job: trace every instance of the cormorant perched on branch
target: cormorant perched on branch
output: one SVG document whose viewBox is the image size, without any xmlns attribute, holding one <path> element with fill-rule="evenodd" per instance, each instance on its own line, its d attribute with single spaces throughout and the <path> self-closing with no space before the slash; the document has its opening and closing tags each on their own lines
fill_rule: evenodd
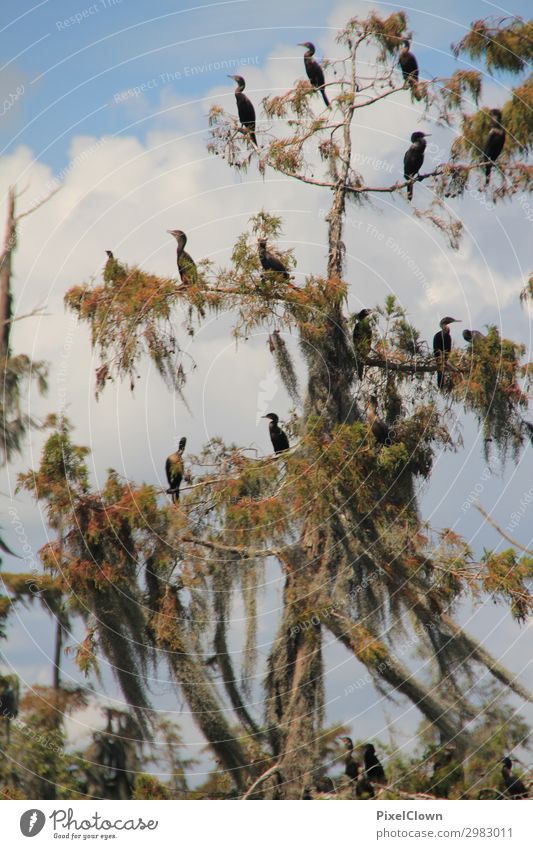
<svg viewBox="0 0 533 849">
<path fill-rule="evenodd" d="M 449 325 L 460 321 L 446 315 L 440 322 L 440 326 L 441 330 L 434 335 L 433 342 L 433 352 L 441 368 L 437 372 L 437 384 L 440 390 L 443 388 L 445 367 L 447 358 L 451 350 L 452 344 L 451 335 Z"/>
<path fill-rule="evenodd" d="M 171 494 L 173 503 L 179 502 L 179 491 L 184 471 L 183 454 L 186 444 L 186 437 L 182 437 L 179 442 L 178 450 L 170 455 L 166 460 L 165 469 L 169 487 L 166 493 Z"/>
<path fill-rule="evenodd" d="M 405 39 L 399 54 L 399 64 L 401 68 L 405 84 L 416 91 L 416 87 L 419 77 L 419 70 L 417 61 L 415 56 L 410 50 L 410 43 L 409 39 Z"/>
<path fill-rule="evenodd" d="M 271 271 L 281 275 L 284 279 L 288 280 L 290 279 L 290 275 L 286 267 L 278 255 L 271 251 L 267 250 L 267 240 L 264 238 L 258 238 L 258 253 L 262 268 L 267 271 Z"/>
<path fill-rule="evenodd" d="M 491 127 L 488 134 L 483 151 L 485 160 L 488 160 L 485 165 L 486 185 L 489 184 L 492 169 L 504 146 L 506 137 L 506 132 L 502 125 L 502 113 L 500 109 L 495 108 L 490 110 L 489 114 L 491 119 Z"/>
<path fill-rule="evenodd" d="M 404 159 L 404 176 L 405 180 L 414 180 L 417 176 L 423 164 L 424 158 L 424 154 L 426 147 L 426 136 L 432 135 L 417 131 L 412 133 L 411 138 L 411 145 L 405 154 Z M 407 186 L 407 195 L 409 200 L 412 200 L 413 194 L 413 181 Z"/>
<path fill-rule="evenodd" d="M 380 762 L 375 753 L 375 747 L 370 743 L 365 746 L 364 753 L 364 758 L 365 772 L 366 776 L 370 781 L 374 781 L 378 783 L 386 783 L 386 778 L 384 770 Z"/>
<path fill-rule="evenodd" d="M 465 329 L 462 333 L 463 338 L 466 342 L 471 343 L 475 341 L 476 339 L 480 340 L 486 338 L 484 334 L 477 330 Z"/>
<path fill-rule="evenodd" d="M 307 75 L 312 87 L 321 92 L 325 104 L 328 108 L 330 104 L 324 88 L 325 82 L 324 72 L 321 66 L 313 57 L 315 53 L 315 46 L 310 42 L 306 42 L 297 44 L 307 48 L 304 57 L 304 62 Z"/>
<path fill-rule="evenodd" d="M 365 363 L 370 352 L 372 341 L 372 329 L 369 318 L 372 313 L 371 309 L 362 309 L 355 317 L 355 321 L 353 329 L 353 342 L 356 358 L 356 364 L 359 380 L 363 380 Z"/>
<path fill-rule="evenodd" d="M 177 242 L 177 265 L 182 283 L 182 287 L 196 285 L 198 281 L 198 276 L 197 267 L 194 261 L 191 257 L 184 249 L 187 242 L 187 236 L 182 230 L 170 230 L 166 231 L 175 238 Z"/>
<path fill-rule="evenodd" d="M 111 250 L 106 250 L 105 252 L 108 258 L 104 267 L 103 278 L 105 283 L 113 283 L 116 279 L 122 275 L 125 276 L 125 270 L 116 258 Z"/>
<path fill-rule="evenodd" d="M 237 83 L 237 87 L 235 91 L 235 96 L 239 118 L 242 126 L 247 130 L 254 145 L 257 147 L 257 141 L 255 133 L 256 119 L 255 109 L 248 97 L 243 93 L 245 88 L 245 81 L 243 77 L 238 75 L 227 75 Z"/>
<path fill-rule="evenodd" d="M 269 430 L 272 443 L 275 453 L 278 454 L 290 448 L 288 438 L 284 431 L 278 426 L 279 418 L 277 414 L 273 413 L 269 413 L 261 418 L 270 419 L 269 424 Z"/>
<path fill-rule="evenodd" d="M 374 437 L 378 443 L 389 446 L 392 444 L 391 433 L 391 428 L 382 420 L 378 417 L 377 410 L 377 400 L 375 396 L 371 396 L 368 402 L 367 409 L 367 417 Z"/>
<path fill-rule="evenodd" d="M 345 764 L 345 773 L 351 782 L 356 782 L 356 796 L 370 798 L 374 796 L 374 790 L 370 782 L 365 775 L 360 776 L 359 770 L 361 765 L 353 759 L 353 743 L 350 737 L 341 737 L 340 739 L 344 744 L 346 749 Z"/>
<path fill-rule="evenodd" d="M 512 760 L 508 757 L 504 757 L 503 762 L 502 773 L 503 779 L 507 792 L 512 799 L 524 799 L 528 798 L 528 792 L 521 779 L 513 776 L 512 769 Z"/>
</svg>

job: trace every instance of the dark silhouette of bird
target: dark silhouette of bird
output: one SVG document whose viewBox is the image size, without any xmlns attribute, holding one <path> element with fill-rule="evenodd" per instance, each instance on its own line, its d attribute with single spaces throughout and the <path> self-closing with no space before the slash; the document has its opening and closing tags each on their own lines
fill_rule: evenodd
<svg viewBox="0 0 533 849">
<path fill-rule="evenodd" d="M 416 178 L 423 164 L 426 145 L 426 137 L 431 135 L 418 131 L 412 133 L 411 138 L 411 145 L 404 156 L 404 179 L 412 181 Z M 407 188 L 407 196 L 410 201 L 413 196 L 413 182 L 410 182 Z"/>
<path fill-rule="evenodd" d="M 198 276 L 197 267 L 194 261 L 191 257 L 184 249 L 187 242 L 187 236 L 182 230 L 168 230 L 167 232 L 175 238 L 177 242 L 177 265 L 181 279 L 182 287 L 196 285 L 198 281 Z"/>
<path fill-rule="evenodd" d="M 364 756 L 365 776 L 371 781 L 384 784 L 386 782 L 386 778 L 384 770 L 380 762 L 375 753 L 375 748 L 373 744 L 367 743 L 364 749 Z"/>
<path fill-rule="evenodd" d="M 353 759 L 353 743 L 350 737 L 341 737 L 340 740 L 345 746 L 346 750 L 346 755 L 344 760 L 345 766 L 345 773 L 351 781 L 357 780 L 359 773 L 359 769 L 360 765 Z"/>
<path fill-rule="evenodd" d="M 356 792 L 356 797 L 360 797 L 370 798 L 374 796 L 374 790 L 371 783 L 365 775 L 360 773 L 360 764 L 353 758 L 353 743 L 350 737 L 341 737 L 340 740 L 344 743 L 346 750 L 346 755 L 344 760 L 345 766 L 345 773 L 351 782 L 355 782 Z"/>
<path fill-rule="evenodd" d="M 332 780 L 329 776 L 320 776 L 315 778 L 314 783 L 314 788 L 317 793 L 322 794 L 326 794 L 335 793 L 335 786 Z"/>
<path fill-rule="evenodd" d="M 266 271 L 271 271 L 282 276 L 286 280 L 290 280 L 290 275 L 285 265 L 279 256 L 275 253 L 267 249 L 267 240 L 264 238 L 258 238 L 258 253 L 262 268 Z"/>
<path fill-rule="evenodd" d="M 415 56 L 410 50 L 410 41 L 405 39 L 400 50 L 399 57 L 399 64 L 401 68 L 405 86 L 403 87 L 411 87 L 415 93 L 419 77 L 419 72 L 418 63 Z"/>
<path fill-rule="evenodd" d="M 323 70 L 321 66 L 313 57 L 315 53 L 315 46 L 310 42 L 305 42 L 298 45 L 307 48 L 304 57 L 304 62 L 307 76 L 314 89 L 321 92 L 325 104 L 328 108 L 330 104 L 324 87 L 325 83 L 325 79 Z"/>
<path fill-rule="evenodd" d="M 355 321 L 353 329 L 353 342 L 356 359 L 356 366 L 359 380 L 363 379 L 366 360 L 370 352 L 372 343 L 372 327 L 370 321 L 372 310 L 368 309 L 362 309 L 355 317 Z"/>
<path fill-rule="evenodd" d="M 502 124 L 502 113 L 500 109 L 494 108 L 489 113 L 491 121 L 491 125 L 486 139 L 483 152 L 485 162 L 485 185 L 489 184 L 492 169 L 504 146 L 506 138 L 506 132 Z"/>
<path fill-rule="evenodd" d="M 245 81 L 242 76 L 234 75 L 227 75 L 237 83 L 235 94 L 239 119 L 242 125 L 248 132 L 253 143 L 257 148 L 257 141 L 255 133 L 256 121 L 256 116 L 254 107 L 249 98 L 244 93 L 245 85 Z"/>
<path fill-rule="evenodd" d="M 278 426 L 279 418 L 277 414 L 273 413 L 269 413 L 261 418 L 270 419 L 269 424 L 269 430 L 274 452 L 278 454 L 290 448 L 288 438 L 284 431 Z"/>
<path fill-rule="evenodd" d="M 178 450 L 170 455 L 166 461 L 165 468 L 167 479 L 169 486 L 167 490 L 167 494 L 171 494 L 173 503 L 179 502 L 179 491 L 183 476 L 184 469 L 183 454 L 186 444 L 186 438 L 182 437 L 179 442 Z"/>
<path fill-rule="evenodd" d="M 460 321 L 446 315 L 440 322 L 440 330 L 433 336 L 433 352 L 438 364 L 440 367 L 437 372 L 437 384 L 440 390 L 444 385 L 444 377 L 446 361 L 451 350 L 452 342 L 449 325 Z"/>
<path fill-rule="evenodd" d="M 528 793 L 527 789 L 520 778 L 514 776 L 512 770 L 512 761 L 508 756 L 503 759 L 502 775 L 505 787 L 507 792 L 512 799 L 524 799 L 528 798 Z"/>
<path fill-rule="evenodd" d="M 377 400 L 375 396 L 370 396 L 367 407 L 367 418 L 373 435 L 376 441 L 383 445 L 389 446 L 392 444 L 391 433 L 391 429 L 384 421 L 379 418 L 377 411 Z"/>
<path fill-rule="evenodd" d="M 113 252 L 110 250 L 105 250 L 108 258 L 104 267 L 103 278 L 105 283 L 113 283 L 119 278 L 125 276 L 126 272 L 124 268 L 118 260 L 114 256 Z"/>
<path fill-rule="evenodd" d="M 469 329 L 465 329 L 462 333 L 463 338 L 466 342 L 471 343 L 476 341 L 474 340 L 479 340 L 486 339 L 486 336 L 479 331 Z"/>
</svg>

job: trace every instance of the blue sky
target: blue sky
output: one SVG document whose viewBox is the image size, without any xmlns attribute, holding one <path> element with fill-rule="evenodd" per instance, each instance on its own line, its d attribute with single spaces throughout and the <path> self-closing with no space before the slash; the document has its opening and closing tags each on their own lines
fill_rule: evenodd
<svg viewBox="0 0 533 849">
<path fill-rule="evenodd" d="M 312 273 L 325 260 L 325 226 L 318 208 L 328 203 L 269 175 L 265 180 L 252 169 L 245 177 L 236 177 L 206 153 L 207 111 L 213 101 L 233 110 L 232 83 L 213 64 L 248 59 L 250 86 L 257 104 L 274 86 L 283 91 L 302 75 L 301 40 L 314 40 L 320 55 L 332 55 L 334 26 L 358 10 L 375 8 L 374 3 L 241 0 L 209 4 L 132 0 L 28 3 L 9 0 L 0 9 L 2 84 L 0 103 L 18 90 L 23 92 L 0 119 L 0 185 L 29 183 L 27 198 L 37 197 L 53 176 L 62 173 L 65 187 L 47 206 L 25 221 L 14 269 L 18 313 L 46 303 L 48 317 L 17 323 L 13 336 L 16 351 L 27 351 L 52 363 L 50 395 L 45 399 L 31 398 L 32 411 L 40 415 L 58 409 L 58 370 L 68 333 L 74 335 L 67 373 L 69 415 L 76 427 L 75 440 L 92 448 L 91 473 L 97 485 L 111 464 L 130 479 L 162 483 L 164 459 L 180 433 L 187 432 L 192 453 L 215 433 L 269 450 L 265 429 L 256 428 L 257 387 L 272 367 L 263 338 L 254 338 L 237 352 L 226 319 L 211 323 L 194 343 L 198 369 L 189 388 L 192 418 L 145 365 L 134 397 L 125 386 L 111 386 L 97 404 L 93 396 L 94 362 L 85 328 L 74 328 L 62 309 L 65 288 L 100 272 L 107 246 L 117 250 L 119 256 L 162 274 L 174 274 L 175 252 L 165 231 L 186 219 L 192 254 L 226 262 L 234 240 L 251 213 L 263 206 L 284 215 L 284 246 L 295 246 L 299 273 Z M 376 303 L 393 290 L 429 339 L 443 313 L 461 314 L 467 327 L 496 322 L 504 334 L 531 347 L 530 315 L 518 304 L 518 292 L 530 268 L 531 224 L 516 203 L 494 208 L 470 197 L 455 208 L 467 224 L 464 245 L 456 255 L 449 252 L 436 234 L 414 220 L 406 203 L 379 199 L 372 208 L 350 208 L 346 237 L 351 309 Z M 493 461 L 487 478 L 477 423 L 464 419 L 464 450 L 438 457 L 432 483 L 421 490 L 422 515 L 438 527 L 453 526 L 479 551 L 502 543 L 473 508 L 460 508 L 473 490 L 505 527 L 531 486 L 531 446 L 503 470 Z M 454 2 L 443 3 L 379 4 L 382 10 L 407 9 L 423 77 L 451 73 L 450 43 L 460 38 L 471 20 L 489 15 L 527 15 L 529 3 L 515 2 L 510 9 L 484 2 Z M 358 722 L 368 735 L 385 735 L 387 716 L 373 709 L 376 694 L 367 686 L 352 704 L 342 693 L 363 672 L 343 651 L 329 647 L 329 719 Z M 49 680 L 52 632 L 44 616 L 32 611 L 13 619 L 9 641 L 0 645 L 6 659 L 26 682 Z M 475 614 L 465 605 L 461 619 L 527 682 L 533 682 L 527 630 L 517 628 L 503 611 L 488 602 Z M 425 119 L 404 95 L 373 127 L 359 128 L 356 150 L 383 157 L 396 180 L 409 131 Z M 27 498 L 13 494 L 17 472 L 37 463 L 43 435 L 34 434 L 22 457 L 4 471 L 0 489 L 11 496 L 35 552 L 48 539 L 44 518 Z M 432 305 L 405 267 L 375 240 L 358 238 L 358 216 L 398 238 L 424 271 L 438 300 Z M 279 576 L 270 574 L 261 626 L 266 651 L 280 589 Z M 487 81 L 491 102 L 504 100 L 508 79 Z M 157 683 L 161 707 L 175 707 L 175 695 L 164 680 Z M 527 545 L 532 532 L 527 509 L 515 534 Z M 398 725 L 407 740 L 416 723 L 412 714 L 404 721 Z M 237 646 L 242 636 L 241 611 L 236 610 L 234 641 Z M 275 402 L 283 415 L 291 406 L 280 389 Z M 447 149 L 453 136 L 440 129 L 434 137 Z M 120 99 L 120 93 L 144 85 L 142 95 Z M 18 544 L 13 529 L 4 522 L 8 544 Z M 20 561 L 4 558 L 5 569 L 22 569 Z M 73 681 L 80 677 L 71 661 L 64 666 Z M 431 199 L 422 185 L 417 195 L 423 205 Z M 90 145 L 102 137 L 106 143 L 94 151 Z"/>
</svg>

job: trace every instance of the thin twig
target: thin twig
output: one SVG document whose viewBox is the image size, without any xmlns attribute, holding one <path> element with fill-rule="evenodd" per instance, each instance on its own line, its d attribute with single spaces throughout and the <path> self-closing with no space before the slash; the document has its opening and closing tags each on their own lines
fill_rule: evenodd
<svg viewBox="0 0 533 849">
<path fill-rule="evenodd" d="M 279 770 L 279 764 L 277 763 L 271 767 L 257 779 L 245 793 L 241 800 L 245 800 L 249 798 L 249 797 L 255 789 L 269 777 Z"/>
<path fill-rule="evenodd" d="M 475 503 L 476 508 L 496 531 L 509 542 L 514 546 L 523 552 L 529 555 L 533 555 L 533 550 L 528 549 L 508 535 L 489 515 L 479 503 Z"/>
</svg>

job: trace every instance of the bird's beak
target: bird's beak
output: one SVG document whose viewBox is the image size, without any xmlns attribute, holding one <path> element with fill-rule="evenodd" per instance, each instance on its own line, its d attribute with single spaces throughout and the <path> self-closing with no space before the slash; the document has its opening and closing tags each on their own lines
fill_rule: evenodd
<svg viewBox="0 0 533 849">
<path fill-rule="evenodd" d="M 424 137 L 429 137 L 433 134 L 425 133 L 424 132 Z"/>
<path fill-rule="evenodd" d="M 298 43 L 297 46 L 308 46 L 304 43 Z"/>
<path fill-rule="evenodd" d="M 227 77 L 231 79 L 235 79 L 236 78 L 232 75 L 227 75 Z"/>
</svg>

